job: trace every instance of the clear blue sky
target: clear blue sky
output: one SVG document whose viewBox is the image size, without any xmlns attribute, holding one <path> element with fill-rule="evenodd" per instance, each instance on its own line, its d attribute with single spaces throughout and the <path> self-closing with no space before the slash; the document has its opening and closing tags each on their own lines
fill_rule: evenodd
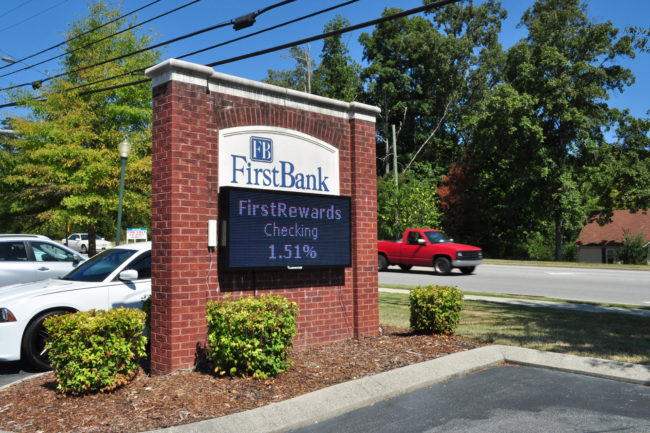
<svg viewBox="0 0 650 433">
<path fill-rule="evenodd" d="M 15 0 L 0 2 L 0 56 L 19 59 L 64 41 L 63 33 L 71 22 L 86 15 L 86 0 Z M 311 19 L 185 59 L 200 64 L 206 64 L 321 33 L 325 24 L 338 13 L 356 24 L 379 17 L 385 7 L 414 8 L 422 5 L 421 0 L 361 0 L 353 4 Z M 200 1 L 166 17 L 148 23 L 143 27 L 154 30 L 157 43 L 212 26 L 269 6 L 279 0 L 218 1 L 214 0 Z M 172 44 L 163 49 L 163 59 L 175 57 L 295 18 L 344 1 L 330 0 L 324 1 L 299 0 L 260 15 L 253 27 L 236 32 L 229 26 Z M 647 26 L 650 15 L 650 0 L 588 0 L 587 16 L 596 22 L 612 21 L 621 30 L 628 26 Z M 623 62 L 624 66 L 631 68 L 636 76 L 636 84 L 621 94 L 613 95 L 611 104 L 620 108 L 629 108 L 634 116 L 645 116 L 650 107 L 650 55 L 644 54 L 634 59 Z M 293 67 L 293 62 L 286 56 L 281 55 L 285 50 L 246 60 L 217 67 L 217 71 L 257 80 L 264 78 L 268 69 L 285 69 Z M 516 28 L 524 10 L 533 4 L 533 0 L 501 0 L 509 15 L 501 35 L 501 42 L 506 49 L 525 35 L 525 30 Z M 57 61 L 52 61 L 0 79 L 0 87 L 37 80 L 60 71 Z M 192 0 L 162 0 L 138 13 L 138 22 L 148 19 L 187 3 Z M 371 28 L 343 35 L 355 60 L 362 62 L 362 52 L 358 42 L 359 34 Z M 126 13 L 154 0 L 124 0 L 122 11 Z M 62 53 L 59 48 L 25 61 L 27 65 Z M 311 44 L 311 54 L 317 57 L 323 44 L 316 42 Z M 18 64 L 0 70 L 1 75 L 26 66 Z"/>
</svg>

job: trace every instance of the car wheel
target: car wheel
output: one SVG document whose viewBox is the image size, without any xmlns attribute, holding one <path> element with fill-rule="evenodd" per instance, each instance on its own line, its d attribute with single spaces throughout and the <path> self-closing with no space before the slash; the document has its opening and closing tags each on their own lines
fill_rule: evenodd
<svg viewBox="0 0 650 433">
<path fill-rule="evenodd" d="M 438 257 L 434 259 L 434 264 L 433 262 L 435 272 L 442 275 L 446 275 L 450 274 L 452 268 L 451 263 L 449 259 L 445 257 Z"/>
<path fill-rule="evenodd" d="M 384 271 L 387 269 L 388 265 L 388 261 L 386 257 L 382 254 L 379 254 L 378 259 L 378 267 L 379 271 Z"/>
<path fill-rule="evenodd" d="M 80 251 L 82 254 L 86 254 L 87 252 L 87 247 L 85 245 L 81 245 L 80 250 Z"/>
<path fill-rule="evenodd" d="M 471 267 L 461 267 L 460 269 L 463 274 L 467 275 L 472 274 L 475 269 L 475 267 L 473 266 Z"/>
<path fill-rule="evenodd" d="M 406 272 L 410 270 L 412 267 L 412 265 L 399 265 L 402 271 Z"/>
<path fill-rule="evenodd" d="M 49 363 L 48 354 L 45 345 L 48 337 L 48 333 L 43 325 L 43 321 L 48 317 L 54 315 L 67 313 L 67 311 L 61 310 L 54 310 L 41 314 L 31 321 L 27 327 L 23 336 L 22 343 L 22 351 L 23 359 L 36 369 L 41 370 L 48 370 L 51 368 Z"/>
</svg>

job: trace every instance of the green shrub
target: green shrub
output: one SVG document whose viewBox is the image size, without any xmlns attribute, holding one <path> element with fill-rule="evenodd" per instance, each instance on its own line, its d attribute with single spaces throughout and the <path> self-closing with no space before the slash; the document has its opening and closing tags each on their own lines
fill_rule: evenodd
<svg viewBox="0 0 650 433">
<path fill-rule="evenodd" d="M 415 332 L 422 333 L 431 333 L 449 335 L 453 334 L 458 324 L 462 307 L 463 296 L 461 291 L 453 287 L 447 286 L 430 286 L 424 287 L 418 287 L 411 291 L 409 296 L 410 306 L 410 323 L 411 327 Z"/>
<path fill-rule="evenodd" d="M 47 345 L 50 361 L 55 373 L 58 389 L 66 393 L 77 394 L 85 394 L 98 391 L 104 392 L 113 390 L 130 382 L 138 370 L 138 362 L 145 354 L 146 339 L 142 334 L 146 314 L 139 309 L 120 308 L 107 311 L 97 310 L 48 317 L 43 323 L 49 335 Z"/>
<path fill-rule="evenodd" d="M 246 297 L 232 302 L 228 298 L 215 302 L 208 302 L 207 310 L 208 341 L 215 373 L 245 376 L 251 374 L 257 378 L 266 378 L 284 371 L 291 365 L 288 352 L 291 347 L 296 331 L 296 318 L 298 314 L 298 307 L 296 303 L 287 301 L 283 296 L 265 295 L 258 298 Z"/>
<path fill-rule="evenodd" d="M 648 249 L 645 247 L 646 241 L 643 233 L 637 233 L 634 237 L 629 230 L 624 230 L 624 241 L 618 252 L 620 258 L 624 264 L 628 264 L 643 265 L 648 263 Z"/>
</svg>

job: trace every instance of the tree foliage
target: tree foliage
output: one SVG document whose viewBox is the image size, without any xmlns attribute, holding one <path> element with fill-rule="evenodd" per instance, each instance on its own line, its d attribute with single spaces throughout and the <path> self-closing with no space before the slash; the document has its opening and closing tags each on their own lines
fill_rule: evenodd
<svg viewBox="0 0 650 433">
<path fill-rule="evenodd" d="M 263 82 L 348 102 L 356 100 L 363 91 L 361 77 L 361 66 L 352 59 L 341 35 L 336 35 L 325 38 L 320 56 L 321 60 L 320 65 L 312 58 L 310 46 L 304 47 L 291 47 L 289 56 L 295 60 L 295 69 L 281 70 L 268 70 L 267 75 Z M 349 21 L 338 15 L 324 27 L 324 32 L 335 31 L 350 25 Z"/>
<path fill-rule="evenodd" d="M 9 122 L 16 135 L 9 143 L 12 148 L 9 164 L 5 164 L 6 175 L 2 176 L 2 200 L 9 204 L 0 210 L 3 223 L 2 231 L 37 232 L 61 236 L 67 224 L 73 229 L 114 236 L 121 165 L 117 149 L 119 143 L 126 138 L 133 144 L 127 165 L 123 220 L 128 224 L 149 225 L 150 213 L 151 138 L 149 127 L 151 120 L 151 98 L 148 83 L 93 93 L 87 92 L 95 82 L 154 64 L 159 56 L 156 52 L 146 51 L 95 67 L 91 65 L 146 47 L 151 38 L 129 30 L 112 37 L 108 36 L 126 28 L 130 22 L 115 21 L 89 33 L 83 33 L 121 15 L 119 10 L 103 2 L 90 4 L 88 16 L 72 23 L 64 35 L 67 41 L 63 63 L 64 76 L 50 80 L 35 92 L 23 91 L 15 95 L 29 111 L 28 116 L 10 116 Z M 97 84 L 94 88 L 123 84 L 133 80 L 133 76 L 127 75 Z"/>
<path fill-rule="evenodd" d="M 356 100 L 363 90 L 360 75 L 362 67 L 351 58 L 347 47 L 342 40 L 342 34 L 325 38 L 321 56 L 321 63 L 316 69 L 314 75 L 315 91 L 318 95 L 350 102 Z M 350 25 L 348 20 L 340 16 L 337 16 L 325 26 L 324 32 L 335 31 Z"/>
<path fill-rule="evenodd" d="M 620 91 L 633 82 L 632 72 L 616 63 L 623 57 L 634 56 L 632 40 L 627 34 L 620 37 L 611 22 L 597 24 L 589 21 L 585 12 L 586 6 L 578 0 L 538 0 L 522 16 L 522 23 L 528 30 L 528 37 L 511 48 L 508 53 L 506 79 L 517 92 L 532 97 L 535 121 L 542 131 L 539 147 L 544 159 L 537 167 L 547 174 L 544 183 L 539 185 L 546 214 L 544 219 L 555 223 L 556 260 L 562 259 L 566 231 L 574 234 L 584 222 L 591 206 L 590 183 L 585 175 L 594 163 L 593 154 L 609 146 L 603 134 L 603 128 L 608 125 L 610 109 L 606 102 L 611 91 Z"/>
<path fill-rule="evenodd" d="M 405 228 L 440 228 L 441 218 L 438 196 L 436 192 L 436 183 L 433 174 L 426 165 L 418 165 L 411 171 L 399 175 L 397 186 L 392 175 L 384 175 L 378 179 L 378 239 L 396 239 L 401 238 Z"/>
<path fill-rule="evenodd" d="M 593 23 L 585 15 L 585 5 L 576 0 L 539 0 L 525 12 L 521 23 L 528 31 L 528 36 L 509 49 L 498 82 L 482 95 L 481 109 L 462 117 L 467 138 L 460 161 L 453 164 L 443 184 L 446 195 L 443 200 L 460 219 L 448 222 L 453 226 L 467 227 L 466 219 L 475 209 L 479 214 L 471 218 L 484 230 L 477 230 L 485 249 L 498 256 L 532 255 L 531 243 L 537 245 L 534 254 L 539 257 L 562 259 L 566 243 L 573 242 L 590 211 L 621 208 L 648 208 L 650 187 L 648 172 L 648 119 L 636 119 L 609 106 L 607 101 L 612 93 L 622 91 L 634 81 L 631 71 L 619 65 L 621 59 L 635 56 L 635 47 L 639 46 L 633 34 L 621 33 L 610 23 Z M 552 239 L 552 255 L 540 250 L 548 243 Z M 463 166 L 463 176 L 458 177 L 457 168 Z M 616 137 L 613 141 L 607 132 L 613 130 Z M 463 195 L 462 200 L 456 195 L 459 190 Z"/>
<path fill-rule="evenodd" d="M 633 236 L 630 230 L 624 230 L 624 241 L 618 252 L 619 257 L 623 262 L 625 264 L 632 264 L 639 265 L 648 263 L 649 255 L 648 243 L 650 240 L 646 240 L 642 232 L 640 232 Z"/>
<path fill-rule="evenodd" d="M 378 126 L 383 136 L 383 145 L 376 151 L 385 165 L 390 161 L 388 148 L 389 124 L 398 125 L 399 163 L 403 170 L 414 161 L 430 161 L 434 166 L 447 167 L 463 154 L 463 146 L 467 139 L 463 126 L 463 116 L 480 109 L 483 94 L 493 83 L 499 72 L 498 67 L 503 53 L 497 38 L 505 12 L 497 1 L 489 0 L 478 6 L 454 4 L 427 16 L 418 16 L 389 21 L 378 25 L 370 34 L 365 33 L 360 36 L 364 58 L 369 64 L 362 75 L 367 85 L 367 102 L 382 108 L 382 118 Z M 384 15 L 396 13 L 399 9 L 386 9 Z"/>
</svg>

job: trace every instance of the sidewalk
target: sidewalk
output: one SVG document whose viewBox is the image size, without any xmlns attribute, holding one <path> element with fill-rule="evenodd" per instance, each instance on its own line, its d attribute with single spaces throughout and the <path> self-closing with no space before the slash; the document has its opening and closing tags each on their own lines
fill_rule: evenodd
<svg viewBox="0 0 650 433">
<path fill-rule="evenodd" d="M 469 300 L 509 304 L 530 307 L 554 308 L 567 310 L 597 313 L 610 313 L 627 314 L 645 317 L 650 317 L 650 310 L 640 309 L 632 309 L 617 307 L 608 307 L 585 304 L 564 302 L 558 302 L 501 297 L 467 295 L 463 295 L 465 300 Z M 379 292 L 408 294 L 410 290 L 406 289 L 379 288 Z"/>
</svg>

